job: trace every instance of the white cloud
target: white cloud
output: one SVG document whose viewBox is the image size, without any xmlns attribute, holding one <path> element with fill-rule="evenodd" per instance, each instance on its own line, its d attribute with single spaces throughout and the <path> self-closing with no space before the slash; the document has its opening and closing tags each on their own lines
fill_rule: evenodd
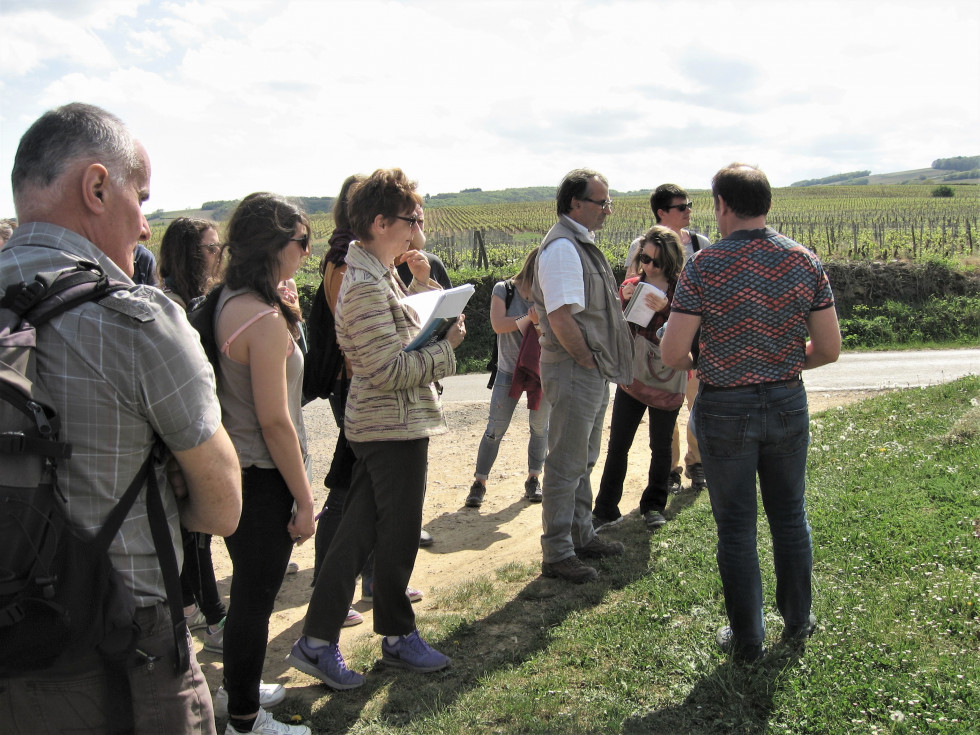
<svg viewBox="0 0 980 735">
<path fill-rule="evenodd" d="M 38 5 L 29 30 L 19 13 L 2 12 L 2 22 L 19 18 L 17 63 L 8 67 L 6 46 L 0 88 L 5 100 L 0 164 L 8 171 L 20 132 L 44 109 L 77 98 L 103 105 L 122 116 L 148 145 L 154 166 L 154 207 L 179 207 L 267 188 L 289 194 L 331 195 L 350 172 L 400 164 L 430 194 L 477 186 L 483 189 L 556 183 L 567 169 L 584 164 L 606 172 L 614 189 L 649 188 L 665 180 L 702 188 L 718 167 L 738 158 L 761 164 L 776 184 L 867 167 L 878 172 L 925 166 L 939 156 L 980 154 L 980 52 L 974 42 L 980 28 L 980 12 L 967 0 L 935 0 L 927 10 L 909 0 L 860 3 L 837 1 L 798 5 L 762 0 L 675 3 L 626 0 L 513 1 L 381 0 L 342 2 L 220 0 L 216 2 L 152 2 L 124 12 L 118 6 L 97 22 L 94 2 L 83 2 L 67 20 L 57 20 Z M 0 188 L 0 215 L 8 208 Z"/>
</svg>

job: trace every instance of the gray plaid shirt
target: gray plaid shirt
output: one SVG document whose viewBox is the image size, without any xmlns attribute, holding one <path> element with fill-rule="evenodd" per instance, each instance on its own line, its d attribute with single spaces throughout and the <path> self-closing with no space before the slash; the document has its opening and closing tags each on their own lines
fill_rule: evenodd
<svg viewBox="0 0 980 735">
<path fill-rule="evenodd" d="M 210 438 L 221 424 L 213 371 L 182 309 L 156 288 L 141 286 L 117 295 L 145 314 L 139 320 L 105 305 L 90 302 L 59 316 L 38 332 L 37 370 L 62 419 L 62 438 L 73 444 L 72 458 L 59 464 L 59 484 L 68 502 L 68 513 L 76 525 L 94 533 L 135 476 L 152 447 L 156 433 L 171 450 L 192 449 Z M 132 281 L 94 245 L 77 234 L 51 224 L 31 223 L 19 227 L 0 253 L 0 292 L 10 284 L 33 280 L 36 273 L 73 266 L 79 260 L 96 262 L 113 280 Z M 146 606 L 165 599 L 164 585 L 147 520 L 144 491 L 137 500 L 110 549 L 112 563 L 134 591 L 137 606 Z M 167 483 L 163 467 L 156 470 L 174 540 L 179 538 L 176 500 Z M 180 564 L 181 543 L 175 543 Z"/>
</svg>

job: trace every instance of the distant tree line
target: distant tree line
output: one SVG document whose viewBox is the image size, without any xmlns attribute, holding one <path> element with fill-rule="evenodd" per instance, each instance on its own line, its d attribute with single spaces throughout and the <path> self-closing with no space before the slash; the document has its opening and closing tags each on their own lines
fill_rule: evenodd
<svg viewBox="0 0 980 735">
<path fill-rule="evenodd" d="M 956 157 L 935 159 L 930 166 L 935 169 L 957 171 L 970 171 L 974 169 L 980 168 L 980 156 L 958 156 Z"/>
<path fill-rule="evenodd" d="M 802 180 L 792 183 L 790 187 L 804 187 L 833 184 L 866 185 L 868 182 L 868 177 L 872 171 L 869 170 L 842 173 L 822 178 Z"/>
</svg>

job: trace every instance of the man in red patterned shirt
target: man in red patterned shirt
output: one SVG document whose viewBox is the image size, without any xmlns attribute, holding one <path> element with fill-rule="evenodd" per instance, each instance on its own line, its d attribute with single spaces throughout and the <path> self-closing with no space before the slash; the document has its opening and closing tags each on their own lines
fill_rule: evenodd
<svg viewBox="0 0 980 735">
<path fill-rule="evenodd" d="M 729 625 L 718 630 L 717 643 L 734 659 L 753 662 L 764 655 L 763 593 L 756 541 L 757 506 L 756 475 L 773 539 L 777 607 L 784 620 L 783 641 L 803 642 L 816 626 L 811 610 L 812 544 L 804 497 L 809 430 L 807 399 L 800 372 L 838 360 L 841 340 L 832 291 L 820 260 L 809 250 L 765 225 L 772 198 L 767 176 L 756 167 L 735 163 L 719 171 L 712 180 L 714 211 L 722 239 L 689 261 L 677 284 L 671 315 L 661 343 L 664 363 L 679 370 L 696 366 L 689 350 L 696 331 L 701 326 L 697 370 L 701 385 L 692 416 L 718 532 L 717 560 L 723 585 Z"/>
</svg>

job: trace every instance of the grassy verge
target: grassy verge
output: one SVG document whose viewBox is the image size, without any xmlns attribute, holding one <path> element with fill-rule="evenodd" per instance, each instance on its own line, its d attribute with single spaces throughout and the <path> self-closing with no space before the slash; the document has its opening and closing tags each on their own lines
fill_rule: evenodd
<svg viewBox="0 0 980 735">
<path fill-rule="evenodd" d="M 431 591 L 439 606 L 418 619 L 424 636 L 455 659 L 449 671 L 418 676 L 376 666 L 376 640 L 353 652 L 352 666 L 368 673 L 366 686 L 353 692 L 324 694 L 305 714 L 316 732 L 510 733 L 974 733 L 980 714 L 980 379 L 975 376 L 942 386 L 897 392 L 813 416 L 807 499 L 815 543 L 815 611 L 819 622 L 816 634 L 801 651 L 778 645 L 782 623 L 774 608 L 771 548 L 763 518 L 759 534 L 766 594 L 769 655 L 757 666 L 732 665 L 715 649 L 713 633 L 726 620 L 714 556 L 715 534 L 707 494 L 673 496 L 665 529 L 650 536 L 635 516 L 609 533 L 627 543 L 627 556 L 600 563 L 600 580 L 580 587 L 538 577 L 537 560 L 489 571 L 483 579 Z"/>
</svg>

